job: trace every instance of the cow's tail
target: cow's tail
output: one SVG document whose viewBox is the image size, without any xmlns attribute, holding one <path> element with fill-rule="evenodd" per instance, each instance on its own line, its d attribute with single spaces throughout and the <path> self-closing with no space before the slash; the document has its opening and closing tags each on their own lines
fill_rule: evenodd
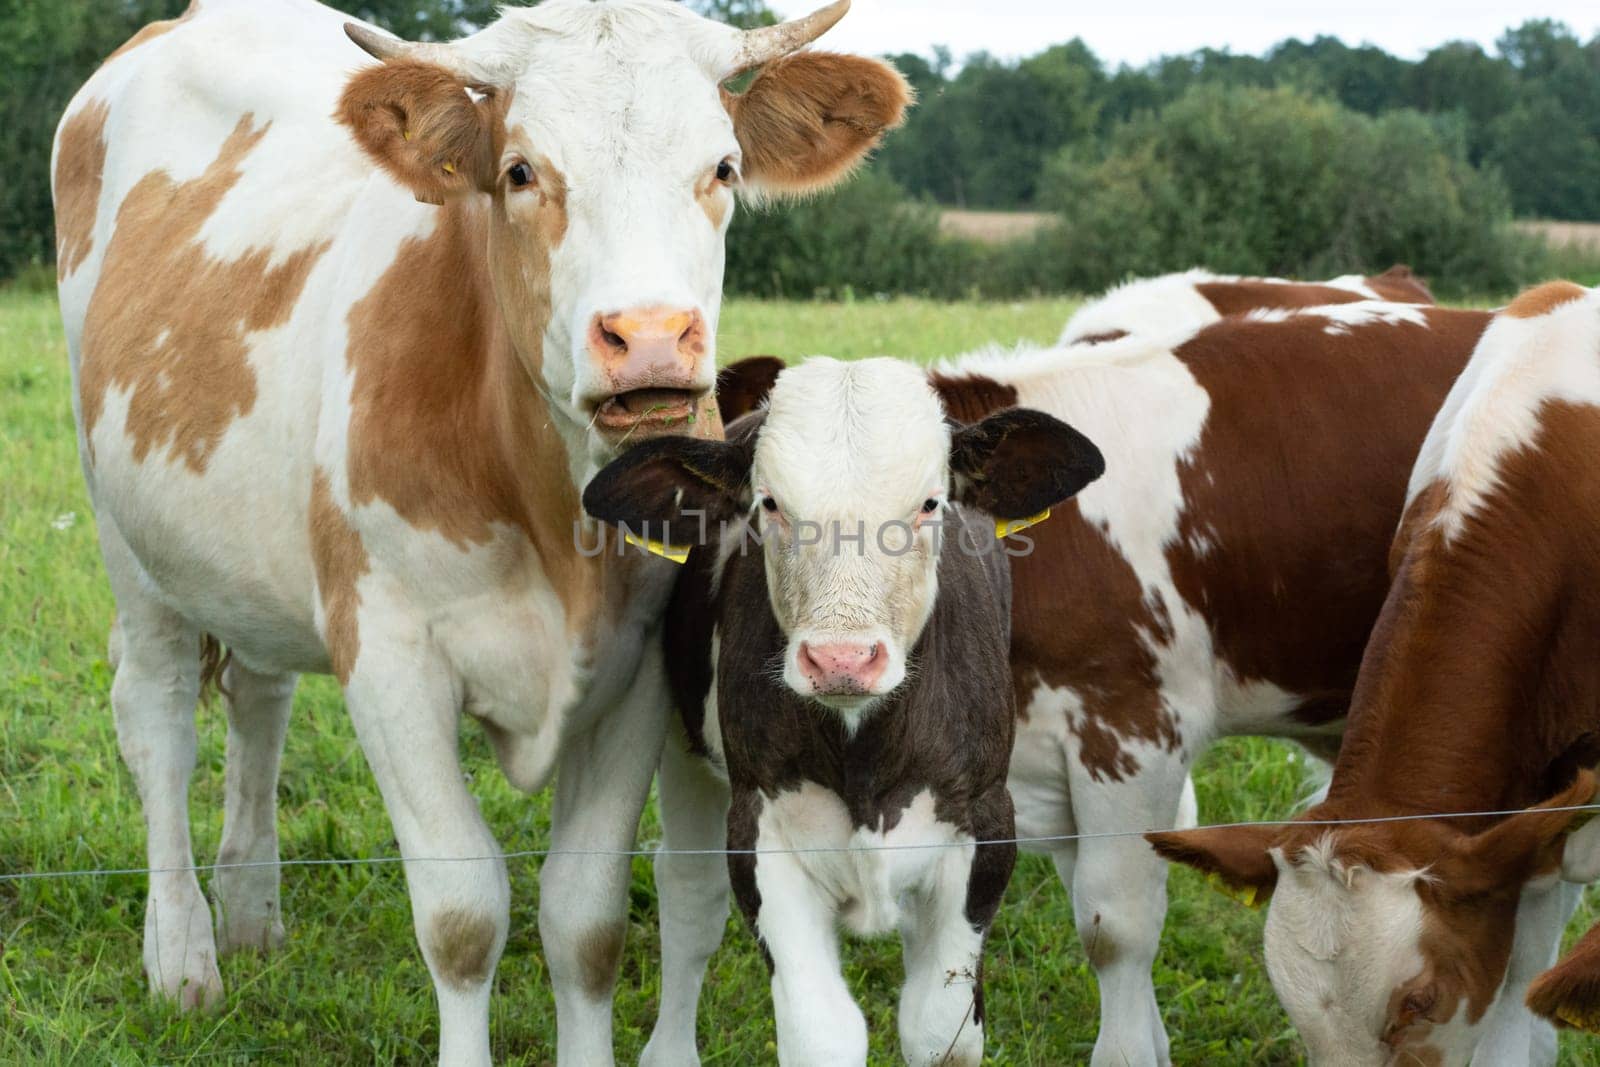
<svg viewBox="0 0 1600 1067">
<path fill-rule="evenodd" d="M 232 696 L 224 681 L 225 671 L 232 659 L 232 652 L 223 645 L 221 641 L 209 633 L 202 633 L 200 640 L 200 700 L 209 703 L 218 692 L 227 698 Z"/>
</svg>

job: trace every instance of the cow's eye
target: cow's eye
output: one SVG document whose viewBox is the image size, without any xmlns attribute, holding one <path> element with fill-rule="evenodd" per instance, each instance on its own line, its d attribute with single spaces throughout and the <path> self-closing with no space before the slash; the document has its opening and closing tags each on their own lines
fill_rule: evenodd
<svg viewBox="0 0 1600 1067">
<path fill-rule="evenodd" d="M 532 183 L 534 179 L 534 174 L 530 166 L 525 162 L 518 162 L 508 170 L 507 175 L 510 182 L 514 187 L 520 188 L 525 187 Z"/>
<path fill-rule="evenodd" d="M 779 510 L 777 501 L 771 496 L 764 496 L 761 502 L 762 508 L 770 514 L 775 513 Z"/>
<path fill-rule="evenodd" d="M 715 170 L 715 176 L 717 181 L 724 184 L 729 184 L 733 181 L 736 172 L 732 163 L 728 160 L 722 160 L 717 166 Z"/>
<path fill-rule="evenodd" d="M 931 515 L 939 509 L 939 501 L 935 498 L 929 498 L 922 503 L 921 513 Z"/>
</svg>

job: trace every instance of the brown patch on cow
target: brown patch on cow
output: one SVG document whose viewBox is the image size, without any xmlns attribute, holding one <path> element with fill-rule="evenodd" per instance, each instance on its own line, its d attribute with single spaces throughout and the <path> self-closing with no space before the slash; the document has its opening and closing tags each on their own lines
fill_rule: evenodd
<svg viewBox="0 0 1600 1067">
<path fill-rule="evenodd" d="M 899 126 L 914 95 L 908 83 L 893 67 L 876 59 L 805 50 L 766 64 L 743 94 L 722 93 L 743 153 L 744 177 L 766 192 L 794 195 L 814 191 L 842 181 L 876 145 L 884 133 Z"/>
<path fill-rule="evenodd" d="M 176 18 L 151 22 L 143 27 L 110 54 L 103 63 L 107 63 L 148 42 L 173 30 L 199 13 L 200 0 L 191 0 L 186 10 Z"/>
<path fill-rule="evenodd" d="M 359 653 L 359 631 L 358 616 L 361 600 L 357 582 L 370 571 L 370 559 L 358 533 L 334 499 L 327 473 L 318 467 L 314 473 L 309 511 L 310 544 L 318 589 L 324 612 L 325 641 L 335 675 L 342 685 L 347 683 Z"/>
<path fill-rule="evenodd" d="M 713 176 L 703 181 L 696 189 L 696 200 L 714 230 L 720 231 L 732 208 L 732 195 L 724 191 L 728 187 Z"/>
<path fill-rule="evenodd" d="M 717 406 L 724 424 L 733 422 L 757 408 L 767 400 L 779 376 L 786 367 L 784 361 L 774 356 L 753 356 L 744 358 L 721 369 L 717 376 L 715 390 Z"/>
<path fill-rule="evenodd" d="M 1381 274 L 1367 278 L 1366 283 L 1381 299 L 1394 302 L 1432 305 L 1436 303 L 1435 297 L 1424 279 L 1415 274 L 1409 266 L 1397 263 Z"/>
<path fill-rule="evenodd" d="M 255 374 L 248 360 L 251 334 L 277 327 L 288 319 L 316 262 L 331 244 L 330 240 L 282 256 L 263 246 L 232 260 L 217 260 L 201 245 L 200 230 L 242 175 L 243 161 L 264 137 L 270 124 L 255 128 L 252 115 L 244 115 L 221 147 L 216 158 L 198 178 L 179 183 L 162 169 L 146 174 L 122 201 L 84 324 L 79 387 L 84 431 L 93 461 L 92 434 L 111 388 L 129 391 L 125 434 L 131 439 L 136 463 L 158 449 L 202 473 L 230 424 L 253 409 L 257 395 Z"/>
<path fill-rule="evenodd" d="M 1250 311 L 1269 309 L 1297 309 L 1357 302 L 1371 298 L 1347 289 L 1315 283 L 1289 283 L 1247 278 L 1234 281 L 1200 282 L 1194 289 L 1224 317 L 1243 314 Z"/>
<path fill-rule="evenodd" d="M 569 622 L 582 628 L 598 608 L 601 574 L 612 556 L 583 559 L 574 542 L 574 524 L 582 518 L 579 493 L 570 476 L 566 449 L 538 383 L 544 329 L 549 317 L 548 249 L 540 245 L 556 228 L 552 213 L 542 213 L 533 225 L 509 221 L 500 198 L 490 206 L 459 200 L 445 206 L 433 233 L 403 241 L 390 268 L 349 312 L 347 361 L 353 375 L 348 450 L 348 475 L 352 504 L 383 500 L 415 529 L 435 532 L 463 550 L 491 542 L 498 527 L 525 533 L 546 576 L 565 606 Z M 516 342 L 507 330 L 507 314 L 515 317 Z"/>
<path fill-rule="evenodd" d="M 1530 984 L 1526 997 L 1526 1005 L 1534 1012 L 1561 1027 L 1600 1033 L 1600 925 L 1596 925 L 1553 967 L 1540 975 Z"/>
<path fill-rule="evenodd" d="M 1121 953 L 1113 938 L 1105 930 L 1101 915 L 1097 912 L 1093 915 L 1089 928 L 1080 935 L 1087 959 L 1096 970 L 1102 970 L 1116 961 Z"/>
<path fill-rule="evenodd" d="M 1524 291 L 1503 309 L 1503 314 L 1509 317 L 1525 319 L 1541 316 L 1564 304 L 1581 299 L 1588 294 L 1588 290 L 1569 281 L 1558 280 L 1544 283 Z"/>
<path fill-rule="evenodd" d="M 93 234 L 102 187 L 107 146 L 104 135 L 110 109 L 108 101 L 96 100 L 85 104 L 64 123 L 60 133 L 55 176 L 55 216 L 58 280 L 64 280 L 88 257 L 93 245 Z"/>
<path fill-rule="evenodd" d="M 445 985 L 457 991 L 468 991 L 480 985 L 490 977 L 498 935 L 497 924 L 489 916 L 456 908 L 448 908 L 434 914 L 430 921 L 427 936 L 429 955 L 438 976 Z"/>
<path fill-rule="evenodd" d="M 505 113 L 510 94 L 475 85 L 484 95 L 470 97 L 465 83 L 445 67 L 417 60 L 402 58 L 361 69 L 347 83 L 336 112 L 336 118 L 350 129 L 357 144 L 420 201 L 437 205 L 472 192 L 492 192 L 498 183 L 501 151 L 505 140 Z"/>
<path fill-rule="evenodd" d="M 929 374 L 930 385 L 939 396 L 948 416 L 962 423 L 974 423 L 993 413 L 1017 406 L 1018 388 L 981 375 L 969 374 L 949 375 L 936 371 Z"/>
<path fill-rule="evenodd" d="M 1211 406 L 1199 446 L 1178 467 L 1185 503 L 1177 538 L 1165 552 L 1179 594 L 1208 620 L 1218 652 L 1241 681 L 1266 681 L 1302 698 L 1298 719 L 1313 725 L 1339 718 L 1347 706 L 1367 639 L 1389 589 L 1388 551 L 1403 510 L 1410 470 L 1434 415 L 1490 320 L 1490 313 L 1429 308 L 1426 327 L 1376 322 L 1329 334 L 1324 319 L 1314 314 L 1274 323 L 1235 319 L 1212 325 L 1182 345 L 1175 353 L 1209 395 Z M 1263 456 L 1264 443 L 1285 453 Z"/>
<path fill-rule="evenodd" d="M 580 987 L 593 999 L 600 999 L 609 995 L 616 981 L 623 952 L 625 931 L 622 925 L 606 925 L 592 928 L 579 937 L 577 958 L 580 969 Z"/>
<path fill-rule="evenodd" d="M 1388 571 L 1391 578 L 1396 574 L 1409 547 L 1425 530 L 1430 522 L 1437 517 L 1447 499 L 1448 488 L 1444 480 L 1435 480 L 1420 490 L 1407 505 L 1390 549 Z"/>
</svg>

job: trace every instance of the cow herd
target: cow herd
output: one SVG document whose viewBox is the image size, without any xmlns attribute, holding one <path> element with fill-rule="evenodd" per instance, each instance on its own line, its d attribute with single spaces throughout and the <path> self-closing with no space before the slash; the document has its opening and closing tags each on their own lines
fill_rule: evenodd
<svg viewBox="0 0 1600 1067">
<path fill-rule="evenodd" d="M 771 968 L 778 1059 L 785 1064 L 864 1064 L 869 1032 L 841 974 L 838 929 L 903 939 L 899 1049 L 909 1064 L 979 1063 L 984 1047 L 983 946 L 1021 846 L 1049 853 L 1101 992 L 1095 1065 L 1171 1062 L 1153 978 L 1172 860 L 1267 908 L 1264 957 L 1275 989 L 1316 1064 L 1553 1064 L 1556 1025 L 1600 1030 L 1600 933 L 1556 961 L 1581 884 L 1600 878 L 1600 822 L 1588 823 L 1600 734 L 1600 293 L 1550 282 L 1494 312 L 1443 308 L 1406 268 L 1313 284 L 1192 272 L 1128 283 L 1079 310 L 1055 345 L 980 352 L 942 364 L 751 357 L 716 371 L 724 241 L 735 195 L 798 196 L 842 180 L 904 114 L 910 90 L 887 63 L 805 48 L 847 12 L 848 0 L 778 26 L 736 31 L 669 0 L 546 0 L 451 44 L 406 44 L 306 0 L 196 0 L 182 17 L 145 28 L 88 80 L 63 117 L 53 156 L 59 275 L 82 462 L 117 609 L 110 646 L 118 741 L 143 803 L 150 863 L 143 962 L 152 991 L 193 1009 L 222 999 L 218 953 L 281 943 L 275 784 L 296 678 L 306 671 L 336 675 L 404 854 L 416 934 L 439 1000 L 441 1063 L 488 1063 L 490 993 L 510 921 L 506 864 L 461 775 L 456 736 L 464 715 L 480 723 L 511 783 L 555 794 L 538 929 L 555 992 L 559 1063 L 612 1063 L 612 1003 L 628 903 L 627 855 L 653 780 L 659 789 L 662 997 L 645 1064 L 697 1065 L 696 1014 L 705 971 L 736 901 Z M 1276 825 L 1198 829 L 1190 768 L 1213 740 L 1240 733 L 1290 737 L 1335 763 L 1324 799 Z M 187 817 L 197 698 L 215 680 L 229 713 L 224 832 L 209 904 L 196 875 Z"/>
</svg>

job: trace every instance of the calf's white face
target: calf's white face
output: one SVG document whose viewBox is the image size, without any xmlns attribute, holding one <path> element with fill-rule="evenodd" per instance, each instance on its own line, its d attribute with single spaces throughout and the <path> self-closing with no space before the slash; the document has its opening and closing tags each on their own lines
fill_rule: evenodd
<svg viewBox="0 0 1600 1067">
<path fill-rule="evenodd" d="M 858 711 L 905 679 L 907 655 L 924 628 L 937 594 L 941 523 L 947 500 L 951 436 L 941 404 L 921 371 L 887 358 L 851 363 L 816 358 L 784 373 L 773 393 L 754 455 L 752 486 L 772 609 L 788 641 L 782 677 L 792 690 L 844 711 Z"/>
<path fill-rule="evenodd" d="M 735 424 L 726 443 L 674 437 L 642 443 L 598 473 L 583 494 L 589 514 L 680 545 L 702 525 L 685 514 L 703 513 L 714 539 L 718 521 L 731 523 L 720 543 L 725 552 L 746 550 L 746 522 L 760 542 L 770 605 L 787 644 L 776 668 L 793 691 L 837 709 L 851 722 L 906 679 L 909 654 L 928 623 L 937 595 L 940 552 L 1003 552 L 991 537 L 978 545 L 942 528 L 950 500 L 1007 521 L 1031 516 L 1072 496 L 1104 471 L 1104 460 L 1089 440 L 1045 413 L 1019 409 L 1003 411 L 970 426 L 952 427 L 922 370 L 888 358 L 848 363 L 818 357 L 778 375 L 766 409 Z"/>
<path fill-rule="evenodd" d="M 779 196 L 814 191 L 845 176 L 885 131 L 899 123 L 911 94 L 894 68 L 876 60 L 798 51 L 844 16 L 849 0 L 780 26 L 744 32 L 703 18 L 674 0 L 551 0 L 535 8 L 509 8 L 482 32 L 449 44 L 406 44 L 353 24 L 348 31 L 360 46 L 388 62 L 353 76 L 339 114 L 367 153 L 428 203 L 487 199 L 487 262 L 506 331 L 535 382 L 593 434 L 602 455 L 621 440 L 684 428 L 697 417 L 713 386 L 726 231 L 736 187 Z M 741 95 L 724 91 L 722 81 L 757 66 L 763 69 Z"/>
</svg>

